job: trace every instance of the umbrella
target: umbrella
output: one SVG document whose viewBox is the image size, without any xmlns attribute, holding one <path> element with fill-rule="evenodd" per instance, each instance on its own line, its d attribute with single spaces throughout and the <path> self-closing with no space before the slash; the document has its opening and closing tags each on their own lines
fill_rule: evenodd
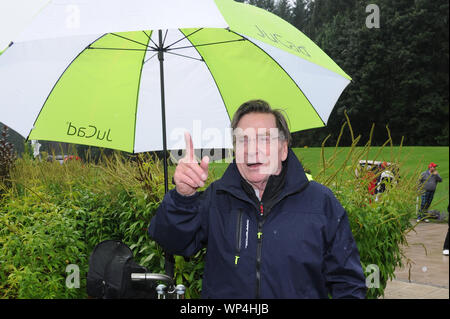
<svg viewBox="0 0 450 319">
<path fill-rule="evenodd" d="M 0 57 L 0 120 L 29 140 L 49 140 L 108 148 L 134 153 L 156 150 L 164 150 L 165 191 L 168 191 L 166 150 L 184 149 L 184 131 L 191 131 L 196 148 L 232 148 L 231 137 L 226 130 L 235 111 L 243 102 L 253 99 L 267 100 L 272 106 L 284 109 L 289 119 L 291 132 L 324 126 L 338 98 L 351 79 L 331 58 L 301 32 L 284 20 L 260 8 L 230 0 L 128 0 L 101 0 L 81 1 L 55 0 L 47 2 L 43 1 L 37 12 L 20 22 L 20 30 L 0 35 L 0 43 L 11 43 Z M 10 13 L 3 11 L 1 15 L 6 16 Z"/>
<path fill-rule="evenodd" d="M 184 149 L 184 130 L 220 129 L 222 137 L 213 139 L 207 134 L 193 134 L 194 145 L 200 148 L 231 148 L 231 142 L 223 128 L 228 127 L 234 111 L 245 101 L 256 98 L 267 100 L 271 105 L 285 109 L 290 121 L 290 130 L 295 131 L 324 126 L 338 98 L 350 79 L 320 48 L 289 23 L 262 9 L 229 0 L 120 1 L 116 0 L 68 1 L 51 1 L 35 17 L 0 58 L 0 87 L 1 97 L 0 120 L 28 139 L 56 141 L 110 148 L 135 153 L 153 150 Z"/>
</svg>

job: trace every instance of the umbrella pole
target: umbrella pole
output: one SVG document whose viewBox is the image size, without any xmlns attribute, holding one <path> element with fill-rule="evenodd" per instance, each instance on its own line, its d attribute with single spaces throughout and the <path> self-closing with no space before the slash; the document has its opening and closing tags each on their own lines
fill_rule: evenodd
<svg viewBox="0 0 450 319">
<path fill-rule="evenodd" d="M 168 177 L 167 156 L 167 152 L 166 129 L 165 105 L 164 77 L 164 70 L 163 61 L 164 63 L 163 49 L 162 30 L 158 30 L 159 36 L 158 57 L 160 64 L 160 74 L 161 96 L 161 104 L 162 126 L 163 147 L 164 165 L 164 185 L 165 193 L 169 192 L 168 191 Z"/>
<path fill-rule="evenodd" d="M 163 47 L 162 30 L 158 30 L 159 40 L 158 53 L 158 57 L 160 64 L 160 75 L 161 97 L 161 104 L 162 126 L 163 148 L 164 179 L 165 195 L 168 191 L 168 178 L 167 155 L 166 127 L 165 106 L 165 102 L 164 79 L 164 65 Z M 173 255 L 165 253 L 165 272 L 170 278 L 174 278 L 174 267 L 175 261 Z"/>
</svg>

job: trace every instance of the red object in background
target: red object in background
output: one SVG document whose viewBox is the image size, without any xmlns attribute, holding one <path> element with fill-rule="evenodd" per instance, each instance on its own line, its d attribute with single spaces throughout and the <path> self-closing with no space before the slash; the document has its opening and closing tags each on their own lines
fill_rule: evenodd
<svg viewBox="0 0 450 319">
<path fill-rule="evenodd" d="M 64 162 L 66 162 L 68 160 L 80 160 L 82 159 L 78 156 L 75 156 L 71 155 L 69 156 L 65 156 L 64 158 Z"/>
<path fill-rule="evenodd" d="M 375 174 L 371 171 L 367 172 L 367 173 L 365 178 L 370 181 L 368 185 L 368 188 L 369 194 L 373 195 L 375 194 L 375 190 L 377 185 L 377 181 L 375 177 Z"/>
<path fill-rule="evenodd" d="M 376 194 L 375 193 L 376 185 L 377 187 L 376 179 L 375 179 L 371 181 L 368 186 L 369 193 L 372 195 Z"/>
</svg>

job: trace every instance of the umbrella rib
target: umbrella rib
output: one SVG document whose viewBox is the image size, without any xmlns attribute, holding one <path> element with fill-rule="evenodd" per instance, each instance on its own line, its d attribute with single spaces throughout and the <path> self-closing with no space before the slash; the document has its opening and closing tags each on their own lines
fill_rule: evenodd
<svg viewBox="0 0 450 319">
<path fill-rule="evenodd" d="M 158 54 L 158 53 L 159 52 L 155 53 L 149 58 L 145 61 L 144 60 L 144 65 L 146 63 Z"/>
<path fill-rule="evenodd" d="M 165 35 L 163 39 L 162 45 L 164 48 L 164 44 L 168 33 L 168 29 L 166 29 Z"/>
<path fill-rule="evenodd" d="M 166 50 L 170 48 L 172 46 L 181 41 L 198 32 L 204 29 L 202 28 L 200 28 L 193 32 L 187 35 L 186 35 L 182 38 L 178 40 L 164 48 Z"/>
<path fill-rule="evenodd" d="M 165 53 L 170 54 L 171 54 L 187 58 L 199 61 L 204 62 L 203 58 L 197 58 L 181 54 L 179 54 L 168 51 L 168 52 Z"/>
<path fill-rule="evenodd" d="M 248 39 L 242 38 L 241 39 L 233 40 L 223 41 L 210 43 L 200 44 L 189 46 L 179 47 L 170 49 L 170 50 L 174 50 L 190 48 L 196 48 L 196 47 L 212 45 L 221 44 L 229 43 L 242 41 L 246 41 Z"/>
<path fill-rule="evenodd" d="M 90 46 L 86 49 L 92 49 L 109 50 L 115 50 L 132 51 L 158 51 L 157 48 L 151 47 L 147 47 L 150 49 L 141 49 L 123 48 L 111 48 L 93 47 Z"/>
<path fill-rule="evenodd" d="M 145 47 L 147 47 L 149 46 L 138 41 L 125 37 L 114 33 L 110 33 L 110 34 L 123 39 L 139 44 Z"/>
<path fill-rule="evenodd" d="M 151 39 L 151 35 L 150 37 L 144 30 L 143 32 L 150 40 L 155 46 L 155 48 L 159 46 Z"/>
</svg>

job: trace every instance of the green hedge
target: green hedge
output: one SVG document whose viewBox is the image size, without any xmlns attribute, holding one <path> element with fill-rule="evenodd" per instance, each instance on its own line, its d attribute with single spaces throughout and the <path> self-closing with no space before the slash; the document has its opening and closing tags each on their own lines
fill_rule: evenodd
<svg viewBox="0 0 450 319">
<path fill-rule="evenodd" d="M 5 190 L 0 203 L 0 298 L 86 298 L 86 280 L 89 256 L 96 244 L 107 239 L 118 239 L 130 246 L 137 262 L 153 272 L 164 273 L 164 260 L 162 250 L 155 242 L 149 240 L 147 232 L 148 225 L 163 195 L 161 166 L 158 161 L 154 162 L 150 156 L 139 161 L 132 160 L 117 153 L 109 158 L 104 158 L 100 164 L 84 163 L 76 161 L 61 165 L 56 162 L 40 162 L 27 157 L 17 160 L 11 174 L 13 187 Z M 188 262 L 177 256 L 175 273 L 177 284 L 189 282 L 186 295 L 191 298 L 198 298 L 200 294 L 203 265 L 203 251 Z M 78 265 L 80 273 L 80 288 L 67 288 L 66 280 L 70 272 L 66 272 L 67 265 Z"/>
</svg>

